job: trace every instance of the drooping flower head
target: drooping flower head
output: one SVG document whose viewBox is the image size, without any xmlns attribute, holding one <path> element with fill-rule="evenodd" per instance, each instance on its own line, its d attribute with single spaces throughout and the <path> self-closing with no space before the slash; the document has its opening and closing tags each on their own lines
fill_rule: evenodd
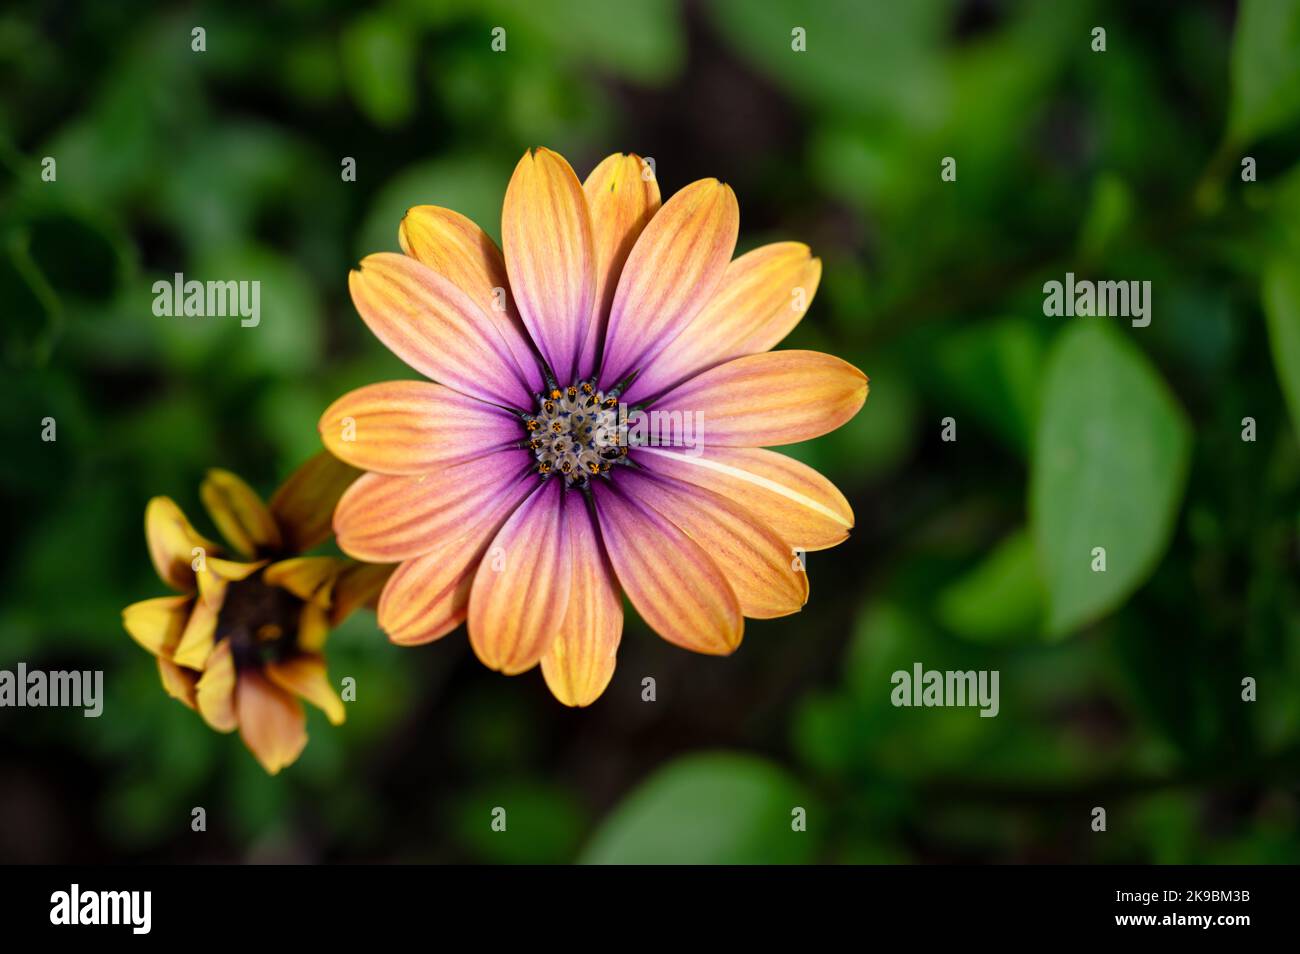
<svg viewBox="0 0 1300 954">
<path fill-rule="evenodd" d="M 200 488 L 201 499 L 228 547 L 201 536 L 170 497 L 153 497 L 146 509 L 145 528 L 150 555 L 161 580 L 182 594 L 141 601 L 123 610 L 124 627 L 136 641 L 156 656 L 164 690 L 198 712 L 213 729 L 223 732 L 238 730 L 250 751 L 271 775 L 296 760 L 308 740 L 300 697 L 322 709 L 334 725 L 344 721 L 344 706 L 328 679 L 323 650 L 330 629 L 378 594 L 392 567 L 367 565 L 328 556 L 298 556 L 328 539 L 330 511 L 358 472 L 324 452 L 307 461 L 276 493 L 268 506 L 242 479 L 225 470 L 210 470 Z"/>
<path fill-rule="evenodd" d="M 622 627 L 621 590 L 652 629 L 671 642 L 698 652 L 727 655 L 741 642 L 744 617 L 767 618 L 798 612 L 809 593 L 800 553 L 834 546 L 846 538 L 854 518 L 846 500 L 824 477 L 797 461 L 764 448 L 807 440 L 837 428 L 861 409 L 869 386 L 862 372 L 835 357 L 808 351 L 770 351 L 801 319 L 819 283 L 821 264 L 802 243 L 778 242 L 734 258 L 739 212 L 733 190 L 714 179 L 691 183 L 662 205 L 651 167 L 634 155 L 610 155 L 581 183 L 559 154 L 540 148 L 522 157 L 505 192 L 501 251 L 479 227 L 454 211 L 425 205 L 409 209 L 398 230 L 403 254 L 373 253 L 350 276 L 351 295 L 364 322 L 391 351 L 431 381 L 396 381 L 364 387 L 339 399 L 321 416 L 320 433 L 332 453 L 367 472 L 343 496 L 333 519 L 340 547 L 360 560 L 401 564 L 384 589 L 378 608 L 380 626 L 396 644 L 425 644 L 467 620 L 472 647 L 485 665 L 511 675 L 540 665 L 551 692 L 568 705 L 587 705 L 601 694 L 612 675 Z"/>
</svg>

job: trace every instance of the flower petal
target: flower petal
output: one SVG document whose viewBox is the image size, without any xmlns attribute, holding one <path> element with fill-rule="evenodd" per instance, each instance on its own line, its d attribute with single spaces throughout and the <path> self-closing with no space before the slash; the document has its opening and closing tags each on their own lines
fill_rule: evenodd
<svg viewBox="0 0 1300 954">
<path fill-rule="evenodd" d="M 200 487 L 200 497 L 218 530 L 239 554 L 252 559 L 259 552 L 279 550 L 282 544 L 279 529 L 270 511 L 257 493 L 245 482 L 235 474 L 221 469 L 211 469 L 207 473 Z"/>
<path fill-rule="evenodd" d="M 438 639 L 453 631 L 467 618 L 469 595 L 478 561 L 487 547 L 485 539 L 475 553 L 467 547 L 452 547 L 449 551 L 439 550 L 402 563 L 390 578 L 381 595 L 378 607 L 378 624 L 392 643 L 405 646 L 421 645 Z"/>
<path fill-rule="evenodd" d="M 535 461 L 527 451 L 509 450 L 420 476 L 398 477 L 370 473 L 357 480 L 342 497 L 333 517 L 339 546 L 350 556 L 367 562 L 392 563 L 411 559 L 461 537 L 476 512 L 505 496 L 514 495 L 519 484 L 527 479 Z"/>
<path fill-rule="evenodd" d="M 363 470 L 392 475 L 422 474 L 448 464 L 469 460 L 518 442 L 522 433 L 520 419 L 496 407 L 428 381 L 393 381 L 366 386 L 338 398 L 323 414 L 318 425 L 323 442 L 335 456 Z"/>
<path fill-rule="evenodd" d="M 213 650 L 220 605 L 201 598 L 195 601 L 184 631 L 178 644 L 172 655 L 172 662 L 197 670 L 203 670 Z"/>
<path fill-rule="evenodd" d="M 838 428 L 852 418 L 867 400 L 868 378 L 855 367 L 833 356 L 811 351 L 778 351 L 739 357 L 695 376 L 653 403 L 651 411 L 695 414 L 695 437 L 703 445 L 753 447 L 784 445 L 814 438 Z"/>
<path fill-rule="evenodd" d="M 327 452 L 321 452 L 307 460 L 279 488 L 270 501 L 270 508 L 280 528 L 286 552 L 301 553 L 314 548 L 332 535 L 332 514 L 340 496 L 360 474 L 358 470 Z"/>
<path fill-rule="evenodd" d="M 329 591 L 338 575 L 348 564 L 344 560 L 329 556 L 291 558 L 270 565 L 265 571 L 262 579 L 266 584 L 284 589 L 303 600 L 308 601 L 319 598 L 323 605 L 329 606 Z"/>
<path fill-rule="evenodd" d="M 763 523 L 772 528 L 788 546 L 806 551 L 826 549 L 844 542 L 854 524 L 853 512 L 847 500 L 829 480 L 807 465 L 777 452 L 756 448 L 735 448 L 708 446 L 699 456 L 661 448 L 639 448 L 636 455 L 648 470 L 707 488 L 731 500 L 739 501 Z"/>
<path fill-rule="evenodd" d="M 474 301 L 448 279 L 409 257 L 392 253 L 377 253 L 366 257 L 348 279 L 352 297 L 361 317 L 385 346 L 415 370 L 462 393 L 490 402 L 520 409 L 532 407 L 534 399 L 521 370 L 495 324 Z"/>
<path fill-rule="evenodd" d="M 228 583 L 245 579 L 267 564 L 267 559 L 249 563 L 212 557 L 206 557 L 196 574 L 201 602 L 207 604 L 215 611 L 219 609 L 223 603 Z"/>
<path fill-rule="evenodd" d="M 241 736 L 245 744 L 266 771 L 273 776 L 298 758 L 306 744 L 305 715 L 301 705 L 295 697 L 272 683 L 255 670 L 248 670 L 240 675 L 236 688 L 236 705 Z"/>
<path fill-rule="evenodd" d="M 299 617 L 297 639 L 298 648 L 306 652 L 317 653 L 323 650 L 330 631 L 330 615 L 326 606 L 318 600 L 303 604 Z"/>
<path fill-rule="evenodd" d="M 621 598 L 592 514 L 582 493 L 567 493 L 564 501 L 573 564 L 567 612 L 564 622 L 541 658 L 542 673 L 553 695 L 566 706 L 588 706 L 603 693 L 614 673 L 623 620 Z"/>
<path fill-rule="evenodd" d="M 168 658 L 179 642 L 189 616 L 190 596 L 182 595 L 149 599 L 132 604 L 123 610 L 123 626 L 133 639 L 152 654 L 161 658 Z"/>
<path fill-rule="evenodd" d="M 175 589 L 187 592 L 194 591 L 196 584 L 192 563 L 195 548 L 214 553 L 220 552 L 219 546 L 203 537 L 195 530 L 177 504 L 168 497 L 160 496 L 151 499 L 146 507 L 145 518 L 146 539 L 153 564 L 160 578 Z"/>
<path fill-rule="evenodd" d="M 218 732 L 231 732 L 238 726 L 238 719 L 235 700 L 237 673 L 229 641 L 223 639 L 212 653 L 196 685 L 196 707 L 207 724 Z"/>
<path fill-rule="evenodd" d="M 590 212 L 596 258 L 595 309 L 588 330 L 579 369 L 579 378 L 587 378 L 595 373 L 603 337 L 619 276 L 635 242 L 661 204 L 659 188 L 651 167 L 639 156 L 632 154 L 613 154 L 598 164 L 585 181 L 583 187 Z"/>
<path fill-rule="evenodd" d="M 634 471 L 618 474 L 620 487 L 633 497 L 644 502 L 683 531 L 713 559 L 735 594 L 743 615 L 752 618 L 774 618 L 798 612 L 808 600 L 808 580 L 799 559 L 774 531 L 764 525 L 742 507 L 709 490 L 668 478 L 653 477 Z"/>
<path fill-rule="evenodd" d="M 525 383 L 532 391 L 539 391 L 543 384 L 537 353 L 510 296 L 506 266 L 502 253 L 490 236 L 470 219 L 452 210 L 430 205 L 420 205 L 408 209 L 399 227 L 399 243 L 404 252 L 445 277 L 467 294 L 494 323 L 525 377 Z"/>
<path fill-rule="evenodd" d="M 590 213 L 580 183 L 565 158 L 548 149 L 540 148 L 525 153 L 514 170 L 503 204 L 502 233 L 505 260 L 516 307 L 535 344 L 562 385 L 573 381 L 595 303 L 596 262 Z"/>
<path fill-rule="evenodd" d="M 404 562 L 393 573 L 379 598 L 378 623 L 391 641 L 400 645 L 418 645 L 440 638 L 458 627 L 467 618 L 470 591 L 478 565 L 500 528 L 524 498 L 536 488 L 536 479 L 527 476 L 505 493 L 466 515 L 462 534 L 456 539 L 446 538 L 437 542 L 434 548 L 420 557 Z"/>
<path fill-rule="evenodd" d="M 330 626 L 338 626 L 358 608 L 365 605 L 373 606 L 396 567 L 391 564 L 376 564 L 350 563 L 339 575 L 335 583 L 329 620 Z"/>
<path fill-rule="evenodd" d="M 500 529 L 475 575 L 469 602 L 469 636 L 474 651 L 485 665 L 508 675 L 522 673 L 538 663 L 566 617 L 571 577 L 571 555 L 560 480 L 548 480 L 520 505 Z"/>
<path fill-rule="evenodd" d="M 197 709 L 196 694 L 196 684 L 200 673 L 176 665 L 168 660 L 160 657 L 157 661 L 162 685 L 167 694 L 193 709 Z"/>
<path fill-rule="evenodd" d="M 704 369 L 738 356 L 766 352 L 782 340 L 802 318 L 820 282 L 821 264 L 803 243 L 785 242 L 765 245 L 731 261 L 712 297 L 681 334 L 652 361 L 623 395 L 629 405 L 654 396 Z"/>
<path fill-rule="evenodd" d="M 613 483 L 597 485 L 595 496 L 602 538 L 620 585 L 647 624 L 669 642 L 700 653 L 727 655 L 738 647 L 743 635 L 743 619 L 737 597 L 717 564 L 697 543 L 664 517 L 624 493 Z"/>
<path fill-rule="evenodd" d="M 695 182 L 679 191 L 656 213 L 637 240 L 621 272 L 608 323 L 601 376 L 602 387 L 609 388 L 634 371 L 646 367 L 651 359 L 674 339 L 703 308 L 721 280 L 735 247 L 739 224 L 738 206 L 732 189 L 714 178 Z"/>
<path fill-rule="evenodd" d="M 333 725 L 343 724 L 346 715 L 344 705 L 328 678 L 325 660 L 322 656 L 311 654 L 298 656 L 281 662 L 271 662 L 265 668 L 265 675 L 280 688 L 297 695 L 321 709 Z"/>
</svg>

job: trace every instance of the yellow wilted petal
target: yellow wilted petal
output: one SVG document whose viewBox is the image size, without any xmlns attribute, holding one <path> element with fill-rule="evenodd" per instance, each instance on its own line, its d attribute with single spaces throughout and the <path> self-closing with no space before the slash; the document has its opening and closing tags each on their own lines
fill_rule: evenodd
<svg viewBox="0 0 1300 954">
<path fill-rule="evenodd" d="M 133 604 L 123 609 L 123 625 L 131 637 L 152 654 L 168 658 L 179 642 L 187 621 L 191 597 L 183 595 L 150 599 Z"/>
<path fill-rule="evenodd" d="M 267 677 L 278 686 L 301 697 L 321 709 L 332 724 L 339 725 L 345 721 L 345 706 L 329 681 L 324 658 L 315 654 L 295 657 L 282 662 L 268 664 L 265 670 Z"/>
<path fill-rule="evenodd" d="M 318 601 L 312 601 L 305 604 L 300 614 L 297 641 L 299 647 L 306 652 L 316 652 L 323 648 L 330 630 L 328 609 Z"/>
<path fill-rule="evenodd" d="M 237 674 L 232 652 L 228 640 L 222 640 L 211 653 L 207 666 L 196 684 L 196 707 L 209 726 L 220 732 L 227 733 L 233 731 L 238 725 L 235 697 Z"/>
<path fill-rule="evenodd" d="M 361 472 L 337 459 L 327 452 L 321 452 L 309 459 L 284 482 L 271 499 L 270 509 L 280 528 L 285 552 L 302 553 L 324 542 L 332 534 L 332 514 L 340 496 Z"/>
<path fill-rule="evenodd" d="M 335 583 L 329 621 L 331 626 L 337 626 L 361 606 L 374 604 L 396 567 L 394 564 L 375 564 L 351 563 L 339 575 Z"/>
<path fill-rule="evenodd" d="M 316 599 L 328 608 L 330 600 L 330 590 L 336 577 L 347 565 L 345 561 L 334 557 L 321 556 L 317 557 L 297 557 L 275 563 L 268 567 L 263 575 L 263 581 L 269 585 L 281 587 L 305 601 Z"/>
<path fill-rule="evenodd" d="M 280 531 L 271 513 L 257 493 L 235 474 L 221 469 L 213 469 L 208 472 L 200 488 L 200 496 L 217 528 L 234 549 L 246 557 L 254 557 L 257 553 L 278 550 L 283 545 Z"/>
<path fill-rule="evenodd" d="M 265 560 L 249 563 L 213 558 L 204 561 L 196 575 L 198 582 L 201 599 L 215 610 L 219 610 L 224 600 L 228 582 L 244 580 L 267 564 Z"/>
<path fill-rule="evenodd" d="M 196 684 L 199 674 L 191 670 L 178 666 L 163 658 L 159 658 L 158 663 L 161 681 L 165 691 L 171 696 L 192 709 L 196 709 Z"/>
<path fill-rule="evenodd" d="M 196 556 L 194 551 L 197 547 L 202 555 L 219 551 L 218 546 L 200 535 L 193 527 L 177 504 L 168 497 L 160 496 L 151 499 L 146 507 L 145 520 L 146 538 L 152 561 L 161 579 L 175 589 L 190 593 L 196 587 L 192 564 Z"/>
<path fill-rule="evenodd" d="M 172 660 L 179 665 L 198 670 L 203 670 L 212 651 L 219 609 L 202 599 L 195 601 L 192 611 L 179 643 L 172 656 Z"/>
</svg>

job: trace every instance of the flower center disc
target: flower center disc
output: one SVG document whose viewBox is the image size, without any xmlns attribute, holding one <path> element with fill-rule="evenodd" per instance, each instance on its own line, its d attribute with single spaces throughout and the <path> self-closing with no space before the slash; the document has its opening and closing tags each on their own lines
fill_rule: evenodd
<svg viewBox="0 0 1300 954">
<path fill-rule="evenodd" d="M 596 390 L 592 382 L 584 382 L 562 389 L 556 388 L 539 397 L 537 413 L 525 419 L 529 447 L 536 455 L 538 472 L 546 477 L 554 473 L 563 474 L 569 483 L 584 483 L 592 477 L 609 471 L 612 465 L 626 458 L 627 448 L 620 443 L 618 399 Z"/>
</svg>

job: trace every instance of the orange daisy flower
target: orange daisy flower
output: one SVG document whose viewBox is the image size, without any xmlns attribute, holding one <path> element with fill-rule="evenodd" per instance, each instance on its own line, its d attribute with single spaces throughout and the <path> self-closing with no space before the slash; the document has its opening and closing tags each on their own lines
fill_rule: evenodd
<svg viewBox="0 0 1300 954">
<path fill-rule="evenodd" d="M 138 602 L 123 610 L 124 627 L 135 640 L 157 657 L 163 689 L 201 715 L 215 731 L 231 732 L 238 728 L 247 747 L 271 775 L 296 760 L 308 740 L 300 697 L 321 708 L 334 725 L 344 721 L 344 707 L 328 678 L 323 651 L 328 631 L 359 606 L 375 598 L 393 568 L 360 564 L 328 556 L 296 556 L 324 542 L 330 536 L 329 515 L 344 490 L 359 474 L 325 452 L 306 462 L 276 493 L 268 506 L 242 479 L 225 470 L 211 470 L 200 487 L 200 497 L 229 548 L 201 536 L 170 497 L 154 497 L 147 506 L 145 524 L 150 555 L 161 580 L 183 594 Z"/>
<path fill-rule="evenodd" d="M 693 182 L 662 205 L 651 167 L 634 155 L 610 155 L 581 183 L 562 156 L 540 148 L 520 159 L 505 194 L 502 225 L 504 254 L 478 226 L 452 210 L 423 205 L 410 209 L 398 229 L 403 254 L 373 253 L 349 276 L 352 298 L 363 320 L 387 348 L 431 381 L 395 381 L 360 388 L 335 402 L 319 421 L 324 444 L 338 457 L 368 472 L 343 494 L 333 520 L 340 548 L 360 560 L 399 564 L 378 602 L 379 625 L 396 644 L 420 644 L 439 638 L 467 619 L 472 648 L 487 666 L 511 675 L 539 665 L 553 695 L 568 705 L 589 705 L 612 677 L 623 622 L 620 591 L 661 637 L 697 653 L 730 654 L 741 642 L 744 618 L 778 617 L 799 611 L 809 594 L 800 551 L 831 547 L 845 540 L 854 520 L 846 499 L 817 471 L 767 448 L 807 440 L 839 427 L 855 415 L 867 397 L 867 376 L 838 358 L 810 351 L 770 351 L 798 323 L 817 288 L 822 264 L 800 242 L 769 244 L 734 259 L 739 210 L 731 188 L 714 179 Z"/>
</svg>

